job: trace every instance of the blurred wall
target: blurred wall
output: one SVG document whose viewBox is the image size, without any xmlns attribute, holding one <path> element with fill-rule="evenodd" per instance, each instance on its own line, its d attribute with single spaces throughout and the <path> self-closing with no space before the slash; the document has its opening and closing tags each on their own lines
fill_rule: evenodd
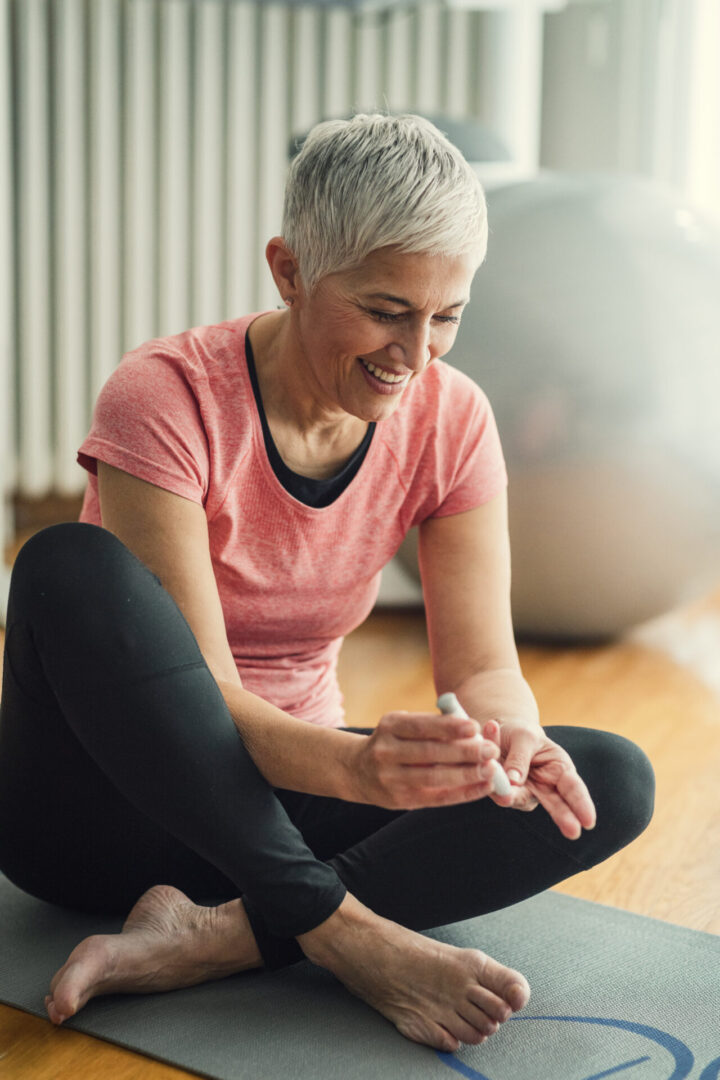
<svg viewBox="0 0 720 1080">
<path fill-rule="evenodd" d="M 720 216 L 720 3 L 716 0 L 593 0 L 570 4 L 564 10 L 546 15 L 542 94 L 541 163 L 545 168 L 575 171 L 614 171 L 647 175 L 675 187 L 706 213 Z"/>
</svg>

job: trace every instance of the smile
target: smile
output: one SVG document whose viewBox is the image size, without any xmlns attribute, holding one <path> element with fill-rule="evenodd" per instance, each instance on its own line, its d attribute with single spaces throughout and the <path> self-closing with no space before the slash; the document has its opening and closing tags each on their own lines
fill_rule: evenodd
<svg viewBox="0 0 720 1080">
<path fill-rule="evenodd" d="M 401 374 L 393 374 L 375 365 L 362 357 L 358 357 L 364 368 L 374 377 L 387 384 L 397 385 L 406 382 L 409 378 L 411 373 Z"/>
</svg>

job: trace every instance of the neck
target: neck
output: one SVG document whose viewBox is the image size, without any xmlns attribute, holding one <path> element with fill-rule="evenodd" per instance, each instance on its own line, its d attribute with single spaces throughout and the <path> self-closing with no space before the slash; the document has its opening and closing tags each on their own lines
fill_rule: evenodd
<svg viewBox="0 0 720 1080">
<path fill-rule="evenodd" d="M 249 330 L 260 393 L 271 434 L 281 456 L 288 466 L 305 475 L 330 475 L 343 465 L 362 440 L 367 430 L 367 423 L 346 412 L 335 403 L 326 399 L 317 383 L 293 328 L 291 311 L 272 312 L 254 321 Z"/>
</svg>

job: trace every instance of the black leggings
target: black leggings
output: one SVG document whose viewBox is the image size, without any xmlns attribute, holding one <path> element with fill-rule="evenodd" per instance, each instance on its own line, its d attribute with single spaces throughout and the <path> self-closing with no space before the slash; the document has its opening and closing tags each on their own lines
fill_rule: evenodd
<svg viewBox="0 0 720 1080">
<path fill-rule="evenodd" d="M 513 904 L 607 858 L 640 834 L 652 816 L 654 773 L 642 750 L 621 736 L 583 728 L 547 728 L 548 735 L 569 751 L 597 806 L 598 826 L 575 841 L 565 840 L 542 807 L 527 813 L 500 808 L 488 799 L 450 807 L 403 812 L 270 788 L 250 757 L 186 621 L 158 579 L 108 531 L 83 523 L 49 527 L 29 540 L 16 559 L 11 583 L 0 716 L 0 869 L 24 891 L 56 904 L 98 912 L 126 913 L 142 892 L 156 883 L 175 885 L 197 902 L 218 903 L 241 894 L 266 967 L 278 968 L 303 956 L 294 938 L 320 924 L 336 910 L 347 890 L 377 913 L 418 931 L 462 920 Z"/>
</svg>

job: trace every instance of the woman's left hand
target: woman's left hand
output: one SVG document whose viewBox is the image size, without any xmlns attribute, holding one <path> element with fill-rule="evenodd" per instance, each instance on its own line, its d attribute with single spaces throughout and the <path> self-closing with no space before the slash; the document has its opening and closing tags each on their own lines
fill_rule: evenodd
<svg viewBox="0 0 720 1080">
<path fill-rule="evenodd" d="M 566 751 L 547 737 L 541 726 L 527 721 L 511 720 L 499 724 L 492 719 L 483 726 L 483 736 L 497 743 L 501 752 L 500 760 L 513 786 L 512 794 L 507 796 L 492 795 L 493 800 L 499 805 L 527 811 L 532 810 L 539 804 L 545 808 L 563 835 L 569 839 L 578 839 L 583 829 L 592 829 L 596 821 L 595 808 L 587 788 Z"/>
</svg>

